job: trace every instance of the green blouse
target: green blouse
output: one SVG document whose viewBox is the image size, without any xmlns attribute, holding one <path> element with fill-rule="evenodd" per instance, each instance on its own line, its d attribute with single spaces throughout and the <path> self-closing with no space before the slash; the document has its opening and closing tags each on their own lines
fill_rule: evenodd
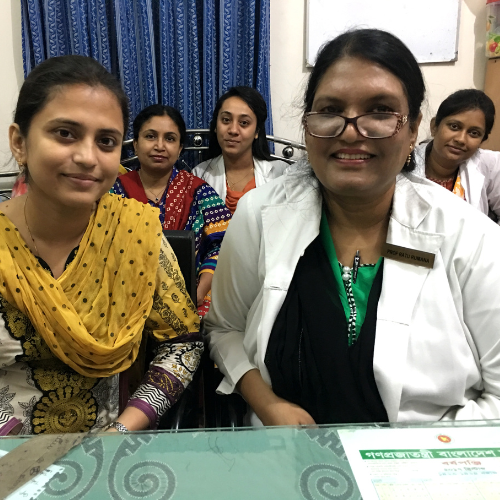
<svg viewBox="0 0 500 500">
<path fill-rule="evenodd" d="M 356 283 L 353 283 L 352 276 L 352 269 L 350 272 L 351 276 L 349 280 L 345 281 L 342 278 L 342 270 L 343 266 L 338 261 L 326 215 L 323 209 L 320 226 L 320 237 L 331 266 L 335 280 L 337 289 L 345 314 L 348 325 L 348 345 L 352 345 L 357 339 L 366 315 L 369 294 L 374 280 L 382 260 L 381 256 L 376 264 L 362 264 L 359 266 Z"/>
</svg>

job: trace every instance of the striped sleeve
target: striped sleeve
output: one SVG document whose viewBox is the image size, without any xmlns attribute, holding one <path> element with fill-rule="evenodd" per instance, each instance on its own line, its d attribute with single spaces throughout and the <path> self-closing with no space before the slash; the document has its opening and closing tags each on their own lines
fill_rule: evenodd
<svg viewBox="0 0 500 500">
<path fill-rule="evenodd" d="M 207 184 L 204 184 L 197 189 L 193 202 L 192 211 L 186 229 L 191 229 L 195 232 L 196 238 L 196 269 L 198 274 L 205 272 L 214 273 L 220 248 L 224 235 L 232 215 L 221 198 L 217 194 L 213 188 Z"/>
</svg>

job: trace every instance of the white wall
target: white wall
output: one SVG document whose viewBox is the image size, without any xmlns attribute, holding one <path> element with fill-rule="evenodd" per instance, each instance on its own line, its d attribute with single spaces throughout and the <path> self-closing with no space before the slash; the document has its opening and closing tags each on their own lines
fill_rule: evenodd
<svg viewBox="0 0 500 500">
<path fill-rule="evenodd" d="M 309 71 L 305 66 L 304 43 L 306 0 L 271 0 L 271 83 L 272 105 L 275 135 L 298 141 L 302 140 L 300 121 L 301 112 L 300 107 L 304 87 Z M 485 0 L 462 0 L 458 60 L 454 63 L 422 65 L 428 89 L 428 105 L 424 107 L 424 120 L 421 130 L 420 139 L 428 136 L 428 124 L 438 105 L 447 95 L 460 88 L 483 88 L 486 59 L 484 55 L 484 48 L 486 13 Z M 0 169 L 7 170 L 15 168 L 15 163 L 7 163 L 10 157 L 7 136 L 7 130 L 12 118 L 18 90 L 23 80 L 21 37 L 21 17 L 19 0 L 0 0 L 0 45 L 2 49 L 2 77 L 0 81 Z"/>
<path fill-rule="evenodd" d="M 17 170 L 17 165 L 12 161 L 8 142 L 8 128 L 11 123 L 19 89 L 24 79 L 23 70 L 21 35 L 21 9 L 19 0 L 1 0 L 0 5 L 0 47 L 2 47 L 2 75 L 0 81 L 0 170 Z"/>
<path fill-rule="evenodd" d="M 274 135 L 301 142 L 303 138 L 300 125 L 301 109 L 301 100 L 309 72 L 305 65 L 305 26 L 306 0 L 271 0 L 271 93 L 274 128 Z M 483 89 L 486 60 L 484 55 L 486 16 L 486 0 L 462 0 L 459 35 L 458 59 L 455 63 L 429 64 L 421 66 L 427 86 L 427 102 L 423 110 L 424 117 L 419 136 L 421 140 L 429 135 L 429 122 L 443 99 L 456 90 L 463 88 L 474 88 Z M 410 21 L 407 29 L 411 29 Z M 378 3 L 383 5 L 383 0 Z"/>
</svg>

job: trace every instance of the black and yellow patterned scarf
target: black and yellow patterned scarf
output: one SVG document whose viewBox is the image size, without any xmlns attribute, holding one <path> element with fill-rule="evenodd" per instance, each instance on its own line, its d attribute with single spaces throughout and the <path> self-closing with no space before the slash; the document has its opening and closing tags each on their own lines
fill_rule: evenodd
<svg viewBox="0 0 500 500">
<path fill-rule="evenodd" d="M 0 295 L 27 316 L 54 355 L 82 375 L 90 377 L 106 377 L 126 370 L 136 359 L 140 346 L 144 324 L 152 309 L 156 280 L 159 272 L 158 261 L 162 233 L 157 209 L 130 199 L 123 199 L 115 195 L 107 194 L 102 197 L 81 241 L 77 255 L 59 278 L 55 279 L 42 267 L 27 246 L 16 228 L 4 214 L 0 212 Z M 159 333 L 170 330 L 166 325 L 159 325 Z"/>
</svg>

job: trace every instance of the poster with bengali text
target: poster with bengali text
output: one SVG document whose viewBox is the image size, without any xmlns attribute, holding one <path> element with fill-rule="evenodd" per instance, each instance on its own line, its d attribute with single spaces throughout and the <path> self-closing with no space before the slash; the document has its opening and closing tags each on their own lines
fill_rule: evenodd
<svg viewBox="0 0 500 500">
<path fill-rule="evenodd" d="M 393 428 L 365 429 L 342 429 L 338 432 L 359 488 L 364 500 L 500 500 L 500 427 L 488 426 L 483 424 L 471 427 Z"/>
</svg>

